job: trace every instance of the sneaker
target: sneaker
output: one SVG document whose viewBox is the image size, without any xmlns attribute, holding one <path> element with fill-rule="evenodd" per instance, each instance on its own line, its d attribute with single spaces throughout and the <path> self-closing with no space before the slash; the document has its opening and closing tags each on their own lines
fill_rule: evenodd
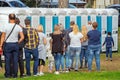
<svg viewBox="0 0 120 80">
<path fill-rule="evenodd" d="M 20 78 L 27 77 L 25 76 L 27 75 L 24 74 L 20 75 Z"/>
<path fill-rule="evenodd" d="M 58 75 L 60 73 L 57 71 L 56 70 L 54 74 Z"/>
<path fill-rule="evenodd" d="M 34 75 L 32 76 L 39 76 L 36 74 Z"/>
<path fill-rule="evenodd" d="M 67 73 L 69 73 L 69 70 L 64 71 Z"/>
<path fill-rule="evenodd" d="M 42 72 L 39 73 L 41 77 L 43 75 L 45 74 Z"/>
<path fill-rule="evenodd" d="M 40 74 L 38 71 L 37 75 L 39 76 Z"/>
</svg>

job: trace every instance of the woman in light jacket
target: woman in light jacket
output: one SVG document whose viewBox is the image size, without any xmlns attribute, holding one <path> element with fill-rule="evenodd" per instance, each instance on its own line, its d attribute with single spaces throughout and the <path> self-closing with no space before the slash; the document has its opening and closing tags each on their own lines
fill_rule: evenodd
<svg viewBox="0 0 120 80">
<path fill-rule="evenodd" d="M 44 75 L 43 71 L 43 67 L 45 66 L 46 56 L 46 47 L 45 46 L 47 43 L 46 37 L 44 33 L 43 32 L 43 26 L 41 25 L 40 24 L 37 28 L 38 33 L 39 37 L 39 43 L 38 47 L 39 57 L 39 62 L 38 67 L 39 65 L 38 70 L 38 71 L 37 75 L 41 75 L 39 76 Z"/>
</svg>

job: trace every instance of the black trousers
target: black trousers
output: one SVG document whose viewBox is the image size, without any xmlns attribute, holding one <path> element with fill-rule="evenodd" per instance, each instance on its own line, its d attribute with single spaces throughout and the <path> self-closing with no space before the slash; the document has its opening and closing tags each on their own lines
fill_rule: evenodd
<svg viewBox="0 0 120 80">
<path fill-rule="evenodd" d="M 23 48 L 19 48 L 18 59 L 19 68 L 20 72 L 20 76 L 22 76 L 24 73 L 24 66 L 23 53 Z M 12 59 L 11 57 L 11 61 L 10 68 L 11 68 L 10 73 L 12 77 L 14 71 L 13 70 L 13 64 Z M 14 56 L 13 54 L 12 56 Z"/>
<path fill-rule="evenodd" d="M 22 76 L 24 73 L 24 66 L 23 53 L 23 48 L 19 48 L 18 60 L 20 72 L 20 76 Z"/>
</svg>

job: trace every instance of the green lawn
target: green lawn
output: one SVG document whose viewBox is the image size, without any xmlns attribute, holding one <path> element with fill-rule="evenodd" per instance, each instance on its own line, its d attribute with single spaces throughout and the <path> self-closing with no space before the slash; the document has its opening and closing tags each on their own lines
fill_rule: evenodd
<svg viewBox="0 0 120 80">
<path fill-rule="evenodd" d="M 115 72 L 108 71 L 110 72 L 106 71 L 102 71 L 100 72 L 77 72 L 63 73 L 59 75 L 58 75 L 47 73 L 43 76 L 39 76 L 35 77 L 34 76 L 22 78 L 18 78 L 16 79 L 18 80 L 120 80 L 120 71 L 113 71 Z M 0 78 L 0 80 L 6 80 L 1 73 Z M 8 80 L 17 80 L 15 79 L 11 78 L 11 79 Z"/>
<path fill-rule="evenodd" d="M 92 72 L 88 72 L 87 69 L 79 70 L 79 72 L 76 72 L 72 71 L 68 73 L 61 73 L 60 75 L 56 75 L 53 73 L 51 73 L 45 72 L 45 75 L 43 76 L 38 76 L 36 77 L 34 76 L 22 78 L 13 79 L 13 78 L 8 79 L 4 78 L 4 71 L 2 70 L 0 70 L 0 80 L 120 80 L 120 47 L 119 49 L 120 45 L 120 37 L 118 37 L 118 53 L 117 51 L 114 55 L 113 53 L 113 60 L 111 63 L 110 61 L 106 62 L 105 59 L 105 54 L 101 54 L 101 70 L 100 72 L 96 72 L 95 69 L 95 61 L 93 64 L 93 70 Z M 119 34 L 120 32 L 120 27 L 119 29 Z"/>
</svg>

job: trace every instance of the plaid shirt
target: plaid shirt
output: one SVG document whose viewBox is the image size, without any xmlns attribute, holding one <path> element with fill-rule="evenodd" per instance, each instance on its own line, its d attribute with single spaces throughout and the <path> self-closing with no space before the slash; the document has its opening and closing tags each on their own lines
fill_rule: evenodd
<svg viewBox="0 0 120 80">
<path fill-rule="evenodd" d="M 30 27 L 26 27 L 28 39 L 27 43 L 25 44 L 25 48 L 30 49 L 32 49 L 37 48 L 37 47 L 39 43 L 39 38 L 38 34 L 36 30 Z"/>
</svg>

